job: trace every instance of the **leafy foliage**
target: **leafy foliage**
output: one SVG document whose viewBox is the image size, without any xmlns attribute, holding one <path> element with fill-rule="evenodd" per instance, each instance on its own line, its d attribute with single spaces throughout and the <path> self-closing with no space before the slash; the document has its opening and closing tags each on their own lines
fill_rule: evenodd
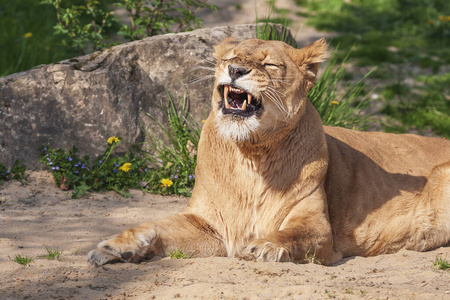
<svg viewBox="0 0 450 300">
<path fill-rule="evenodd" d="M 4 165 L 0 163 L 0 184 L 4 181 L 13 180 L 11 179 L 18 180 L 23 180 L 25 175 L 26 167 L 23 165 L 21 160 L 16 160 L 11 170 L 8 170 Z"/>
<path fill-rule="evenodd" d="M 100 7 L 100 2 L 96 0 L 86 0 L 82 5 L 69 5 L 66 7 L 62 7 L 68 1 L 58 0 L 43 0 L 39 3 L 52 5 L 56 11 L 57 23 L 54 27 L 54 34 L 64 37 L 62 40 L 63 45 L 73 49 L 81 51 L 84 55 L 87 45 L 91 45 L 95 49 L 99 49 L 103 36 L 105 29 L 111 27 L 114 20 L 112 13 L 103 11 Z M 86 18 L 86 20 L 82 20 L 82 16 Z"/>
<path fill-rule="evenodd" d="M 157 0 L 146 1 L 140 0 L 122 0 L 114 5 L 125 8 L 129 15 L 130 25 L 124 24 L 120 29 L 119 34 L 123 35 L 128 39 L 132 40 L 141 39 L 150 36 L 166 33 L 187 31 L 202 27 L 202 20 L 195 15 L 198 10 L 205 7 L 215 10 L 217 9 L 215 6 L 206 4 L 208 0 L 169 0 L 171 1 Z"/>
<path fill-rule="evenodd" d="M 56 185 L 65 190 L 73 189 L 72 198 L 76 198 L 82 196 L 88 191 L 113 190 L 125 196 L 129 196 L 127 190 L 131 188 L 144 188 L 148 172 L 146 165 L 146 160 L 135 154 L 131 149 L 124 156 L 111 156 L 112 152 L 120 143 L 123 138 L 117 137 L 111 137 L 108 141 L 105 152 L 93 161 L 90 161 L 89 156 L 78 157 L 78 149 L 74 146 L 70 151 L 65 151 L 60 148 L 54 149 L 47 147 L 41 147 L 42 155 L 39 161 L 48 166 L 53 175 Z"/>
<path fill-rule="evenodd" d="M 125 9 L 128 13 L 130 24 L 123 24 L 117 33 L 129 40 L 136 40 L 159 34 L 192 30 L 201 26 L 203 21 L 195 15 L 199 9 L 204 8 L 216 9 L 215 6 L 206 4 L 207 0 L 118 0 L 114 5 Z M 105 11 L 102 7 L 102 3 L 97 0 L 86 0 L 80 5 L 76 5 L 66 0 L 42 0 L 40 4 L 45 4 L 52 5 L 56 11 L 57 23 L 54 27 L 54 34 L 63 37 L 62 43 L 70 48 L 75 49 L 83 54 L 90 50 L 98 50 L 110 46 L 105 41 L 106 30 L 112 27 L 116 24 L 121 23 L 119 19 L 115 17 L 113 11 Z"/>
</svg>

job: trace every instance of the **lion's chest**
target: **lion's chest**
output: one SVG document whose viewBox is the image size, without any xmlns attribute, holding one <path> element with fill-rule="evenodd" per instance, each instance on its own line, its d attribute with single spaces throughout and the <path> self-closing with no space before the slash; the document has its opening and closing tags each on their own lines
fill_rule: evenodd
<svg viewBox="0 0 450 300">
<path fill-rule="evenodd" d="M 279 229 L 286 215 L 285 202 L 281 195 L 267 187 L 262 178 L 252 175 L 252 180 L 244 180 L 241 173 L 240 180 L 236 181 L 234 185 L 230 185 L 226 188 L 215 189 L 210 195 L 212 199 L 217 213 L 215 222 L 228 251 L 228 255 L 232 257 L 240 253 L 254 239 L 262 238 L 268 234 Z"/>
</svg>

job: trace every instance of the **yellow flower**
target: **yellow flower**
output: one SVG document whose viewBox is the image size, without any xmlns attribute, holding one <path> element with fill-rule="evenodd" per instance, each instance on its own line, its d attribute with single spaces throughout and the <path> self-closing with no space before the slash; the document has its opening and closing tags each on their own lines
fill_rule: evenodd
<svg viewBox="0 0 450 300">
<path fill-rule="evenodd" d="M 205 120 L 200 121 L 203 123 L 204 123 L 207 121 Z"/>
<path fill-rule="evenodd" d="M 109 138 L 108 137 L 107 143 L 109 144 L 113 144 L 119 142 L 119 138 L 117 137 L 113 136 Z"/>
<path fill-rule="evenodd" d="M 169 187 L 173 185 L 173 182 L 169 179 L 164 178 L 164 179 L 161 180 L 162 186 L 163 187 Z"/>
<path fill-rule="evenodd" d="M 339 105 L 339 102 L 337 101 L 333 101 L 335 100 L 329 102 L 334 105 Z"/>
<path fill-rule="evenodd" d="M 119 170 L 121 170 L 125 172 L 128 172 L 130 170 L 131 164 L 132 163 L 125 163 L 124 165 L 119 168 Z"/>
<path fill-rule="evenodd" d="M 32 33 L 30 32 L 26 33 L 24 36 L 25 38 L 29 38 L 32 37 Z"/>
</svg>

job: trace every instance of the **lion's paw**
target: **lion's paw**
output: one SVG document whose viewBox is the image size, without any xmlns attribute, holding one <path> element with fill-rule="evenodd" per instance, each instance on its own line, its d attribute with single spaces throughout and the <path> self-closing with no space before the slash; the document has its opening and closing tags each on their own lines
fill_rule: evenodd
<svg viewBox="0 0 450 300">
<path fill-rule="evenodd" d="M 99 266 L 103 265 L 107 263 L 124 262 L 139 262 L 145 258 L 135 252 L 138 252 L 131 249 L 125 250 L 121 250 L 119 246 L 115 245 L 114 240 L 108 240 L 100 243 L 97 248 L 93 250 L 88 253 L 88 262 L 93 266 Z"/>
<path fill-rule="evenodd" d="M 244 254 L 254 256 L 257 261 L 278 262 L 288 262 L 292 261 L 291 255 L 289 251 L 285 248 L 274 243 L 263 239 L 259 239 L 253 241 L 248 245 L 244 251 Z"/>
</svg>

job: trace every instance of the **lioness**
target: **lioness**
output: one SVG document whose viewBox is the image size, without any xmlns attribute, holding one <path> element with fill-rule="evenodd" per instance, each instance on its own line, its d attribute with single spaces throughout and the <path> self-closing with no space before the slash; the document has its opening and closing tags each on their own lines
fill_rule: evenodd
<svg viewBox="0 0 450 300">
<path fill-rule="evenodd" d="M 450 241 L 450 141 L 439 138 L 427 138 L 409 134 L 401 135 L 359 132 L 341 128 L 324 127 L 318 114 L 306 97 L 316 78 L 320 62 L 324 60 L 327 50 L 324 38 L 299 50 L 278 41 L 247 40 L 240 42 L 230 38 L 216 46 L 214 55 L 217 60 L 211 112 L 203 128 L 199 144 L 195 186 L 188 206 L 176 215 L 127 230 L 116 237 L 102 242 L 88 254 L 88 262 L 95 266 L 114 261 L 137 262 L 154 255 L 163 256 L 176 247 L 195 256 L 243 256 L 261 261 L 286 261 L 305 262 L 307 255 L 313 255 L 324 264 L 332 264 L 347 256 L 368 256 L 397 251 L 402 248 L 424 251 L 445 245 Z"/>
</svg>

